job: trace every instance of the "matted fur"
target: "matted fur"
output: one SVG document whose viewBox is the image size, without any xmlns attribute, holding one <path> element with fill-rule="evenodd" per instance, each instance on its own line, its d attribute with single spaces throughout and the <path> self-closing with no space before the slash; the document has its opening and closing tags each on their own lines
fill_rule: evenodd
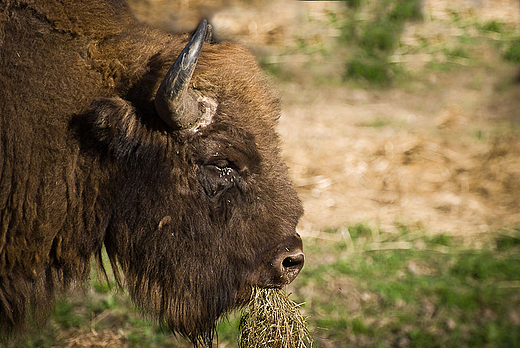
<svg viewBox="0 0 520 348">
<path fill-rule="evenodd" d="M 279 153 L 279 140 L 274 128 L 280 113 L 278 100 L 262 77 L 253 56 L 241 47 L 232 43 L 205 44 L 190 86 L 219 104 L 212 123 L 198 131 L 169 129 L 157 115 L 153 106 L 153 98 L 163 76 L 187 42 L 188 36 L 176 36 L 136 23 L 123 3 L 108 0 L 22 1 L 0 1 L 0 332 L 4 334 L 19 330 L 33 314 L 36 321 L 52 303 L 56 292 L 64 290 L 73 282 L 83 282 L 88 278 L 90 261 L 105 245 L 111 261 L 120 266 L 124 274 L 124 282 L 136 304 L 152 317 L 166 321 L 173 330 L 190 338 L 195 343 L 210 340 L 216 320 L 224 313 L 248 300 L 251 285 L 280 286 L 280 277 L 269 265 L 277 254 L 286 249 L 301 248 L 301 241 L 294 230 L 302 210 Z"/>
</svg>

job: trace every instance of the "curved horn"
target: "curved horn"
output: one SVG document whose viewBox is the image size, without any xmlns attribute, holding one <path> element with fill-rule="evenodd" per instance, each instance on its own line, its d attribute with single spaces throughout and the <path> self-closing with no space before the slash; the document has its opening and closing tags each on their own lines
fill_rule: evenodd
<svg viewBox="0 0 520 348">
<path fill-rule="evenodd" d="M 155 97 L 155 108 L 160 117 L 171 127 L 176 129 L 188 128 L 196 122 L 199 116 L 198 107 L 197 96 L 187 90 L 191 79 L 204 42 L 211 33 L 211 27 L 204 18 L 199 25 L 193 36 L 168 71 L 165 77 L 161 83 Z"/>
</svg>

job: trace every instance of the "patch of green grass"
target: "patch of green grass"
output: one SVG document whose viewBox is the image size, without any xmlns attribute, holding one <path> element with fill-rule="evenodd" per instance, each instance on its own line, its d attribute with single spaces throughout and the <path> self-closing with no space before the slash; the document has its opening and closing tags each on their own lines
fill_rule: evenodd
<svg viewBox="0 0 520 348">
<path fill-rule="evenodd" d="M 511 62 L 518 63 L 520 62 L 520 38 L 517 39 L 512 41 L 507 49 L 504 54 L 504 59 L 505 59 Z"/>
<path fill-rule="evenodd" d="M 75 312 L 75 305 L 68 299 L 57 300 L 54 310 L 54 320 L 62 327 L 66 329 L 73 327 L 79 328 L 85 321 L 85 317 Z"/>
<path fill-rule="evenodd" d="M 361 38 L 360 44 L 364 51 L 366 51 L 370 56 L 374 56 L 380 53 L 385 53 L 393 51 L 396 47 L 398 43 L 398 37 L 395 32 L 399 30 L 400 24 L 387 19 L 367 26 Z"/>
<path fill-rule="evenodd" d="M 449 235 L 441 233 L 439 234 L 434 235 L 431 237 L 424 237 L 425 241 L 429 243 L 434 244 L 445 246 L 449 246 L 451 245 L 453 241 L 453 237 Z"/>
<path fill-rule="evenodd" d="M 377 1 L 343 0 L 347 5 L 335 10 L 324 10 L 324 15 L 317 19 L 308 16 L 309 23 L 315 21 L 321 26 L 329 28 L 335 33 L 324 40 L 320 40 L 320 33 L 297 36 L 294 46 L 278 51 L 274 56 L 289 58 L 278 60 L 259 56 L 260 64 L 268 73 L 283 81 L 291 81 L 306 84 L 330 86 L 348 84 L 356 88 L 386 88 L 392 86 L 405 86 L 436 73 L 450 73 L 457 70 L 479 67 L 489 69 L 501 64 L 493 57 L 498 53 L 507 61 L 515 63 L 520 62 L 520 41 L 517 28 L 498 19 L 483 21 L 471 13 L 448 10 L 452 20 L 432 17 L 431 21 L 439 21 L 453 29 L 446 37 L 435 35 L 424 34 L 411 40 L 401 40 L 404 29 L 410 21 L 422 20 L 422 0 L 385 0 Z M 483 88 L 483 81 L 476 79 L 470 87 L 479 90 Z M 416 64 L 412 58 L 416 54 L 422 59 Z M 482 54 L 483 50 L 491 50 L 496 51 Z M 294 62 L 289 57 L 296 57 Z"/>
<path fill-rule="evenodd" d="M 377 117 L 367 122 L 361 123 L 360 125 L 364 127 L 379 128 L 387 127 L 387 126 L 391 125 L 393 121 L 391 118 L 383 117 Z"/>
<path fill-rule="evenodd" d="M 354 8 L 359 8 L 362 4 L 362 0 L 341 0 L 344 1 L 349 7 Z"/>
<path fill-rule="evenodd" d="M 453 22 L 456 23 L 461 21 L 461 14 L 457 11 L 453 9 L 448 9 L 448 11 Z"/>
<path fill-rule="evenodd" d="M 520 246 L 520 232 L 517 228 L 513 233 L 509 234 L 500 234 L 496 239 L 496 245 L 497 249 L 501 251 L 516 248 L 517 250 Z"/>
<path fill-rule="evenodd" d="M 427 70 L 439 73 L 445 73 L 453 71 L 456 67 L 456 65 L 451 62 L 447 61 L 437 61 L 433 60 L 425 65 Z"/>
<path fill-rule="evenodd" d="M 398 21 L 418 20 L 422 19 L 422 10 L 421 12 L 422 1 L 412 0 L 401 0 L 396 2 L 396 4 L 389 16 L 391 20 Z"/>
<path fill-rule="evenodd" d="M 371 237 L 373 234 L 373 229 L 369 226 L 366 224 L 360 223 L 348 228 L 349 233 L 351 237 L 351 238 L 356 239 L 362 237 Z"/>
<path fill-rule="evenodd" d="M 491 20 L 480 25 L 480 29 L 484 31 L 488 31 L 492 32 L 501 33 L 505 30 L 505 24 L 502 22 L 498 20 Z"/>
<path fill-rule="evenodd" d="M 372 59 L 354 58 L 347 63 L 347 69 L 345 78 L 362 79 L 365 81 L 381 85 L 382 84 L 387 84 L 391 81 L 392 77 L 391 68 L 384 60 L 376 59 Z"/>
<path fill-rule="evenodd" d="M 264 59 L 259 59 L 259 63 L 263 70 L 267 72 L 269 74 L 275 77 L 280 77 L 283 72 L 282 68 L 280 64 L 268 62 Z"/>
<path fill-rule="evenodd" d="M 346 23 L 342 29 L 341 41 L 349 45 L 353 45 L 356 53 L 347 59 L 346 68 L 344 76 L 344 80 L 356 80 L 360 79 L 369 83 L 379 85 L 388 85 L 399 71 L 394 65 L 390 63 L 388 58 L 399 45 L 400 36 L 406 21 L 420 18 L 420 2 L 416 0 L 403 0 L 399 1 L 384 1 L 380 2 L 377 9 L 375 10 L 378 14 L 374 20 L 370 22 L 366 22 L 361 25 L 361 30 L 353 28 L 351 23 Z"/>
<path fill-rule="evenodd" d="M 468 51 L 463 46 L 459 46 L 451 49 L 447 49 L 445 52 L 446 56 L 452 58 L 470 58 L 470 55 Z"/>
<path fill-rule="evenodd" d="M 125 340 L 131 347 L 144 347 L 148 348 L 157 347 L 175 347 L 175 339 L 172 343 L 172 335 L 168 328 L 164 326 L 151 324 L 149 321 L 138 317 L 129 317 L 129 322 L 131 325 L 130 331 L 126 336 Z"/>
<path fill-rule="evenodd" d="M 92 286 L 96 293 L 105 294 L 116 288 L 115 282 L 106 282 L 95 280 L 94 279 L 91 283 Z"/>
<path fill-rule="evenodd" d="M 28 338 L 26 341 L 22 342 L 21 341 L 19 345 L 16 345 L 17 348 L 50 348 L 54 346 L 55 344 L 55 335 L 51 336 L 46 334 L 42 334 L 41 336 L 37 336 Z"/>
<path fill-rule="evenodd" d="M 315 338 L 317 345 L 334 346 L 330 342 L 342 342 L 347 346 L 365 347 L 405 345 L 413 347 L 469 346 L 520 347 L 520 323 L 510 318 L 517 318 L 520 313 L 520 257 L 517 251 L 520 243 L 516 235 L 498 234 L 488 248 L 480 250 L 466 249 L 462 242 L 446 234 L 428 236 L 402 227 L 400 234 L 361 229 L 362 233 L 357 234 L 358 227 L 348 229 L 356 247 L 336 253 L 332 262 L 315 266 L 307 264 L 297 281 L 294 293 L 308 303 L 304 308 L 316 333 Z M 331 258 L 330 242 L 317 240 L 306 243 L 313 245 L 313 252 L 320 254 L 320 249 Z"/>
<path fill-rule="evenodd" d="M 231 344 L 235 344 L 239 333 L 240 313 L 234 312 L 229 315 L 221 320 L 217 325 L 217 337 L 219 342 L 230 342 Z"/>
</svg>

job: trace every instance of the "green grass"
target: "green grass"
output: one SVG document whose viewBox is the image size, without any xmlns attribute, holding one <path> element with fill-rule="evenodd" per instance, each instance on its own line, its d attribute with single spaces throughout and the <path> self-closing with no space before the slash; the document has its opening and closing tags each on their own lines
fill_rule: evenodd
<svg viewBox="0 0 520 348">
<path fill-rule="evenodd" d="M 339 252 L 334 243 L 318 240 L 310 242 L 312 254 L 333 256 L 335 260 L 320 264 L 307 264 L 300 276 L 294 293 L 297 299 L 308 303 L 303 307 L 315 331 L 316 346 L 335 347 L 369 347 L 380 346 L 387 347 L 404 345 L 410 347 L 520 347 L 520 234 L 517 230 L 512 234 L 497 234 L 485 249 L 469 249 L 453 237 L 444 234 L 429 236 L 404 230 L 399 234 L 391 234 L 355 226 L 349 229 L 353 244 Z"/>
<path fill-rule="evenodd" d="M 353 47 L 354 54 L 347 59 L 345 75 L 344 80 L 362 80 L 374 85 L 388 85 L 400 70 L 394 65 L 390 63 L 388 58 L 398 46 L 402 31 L 406 21 L 421 19 L 420 1 L 414 0 L 406 0 L 390 1 L 380 1 L 375 11 L 376 15 L 374 20 L 361 23 L 358 28 L 352 26 L 353 22 L 346 22 L 342 29 L 341 42 Z"/>
<path fill-rule="evenodd" d="M 357 8 L 361 6 L 362 2 L 362 0 L 342 0 L 346 2 L 349 7 L 353 8 Z"/>
<path fill-rule="evenodd" d="M 393 125 L 396 125 L 396 121 L 388 117 L 382 116 L 377 116 L 370 120 L 369 121 L 360 123 L 359 126 L 365 127 L 376 128 L 382 128 Z"/>
<path fill-rule="evenodd" d="M 480 29 L 484 31 L 494 32 L 496 33 L 500 33 L 504 32 L 506 25 L 502 22 L 498 20 L 493 20 L 486 22 L 479 25 Z"/>
<path fill-rule="evenodd" d="M 518 63 L 520 62 L 520 38 L 517 38 L 517 39 L 510 42 L 507 49 L 504 54 L 504 58 L 509 61 L 511 62 Z"/>
<path fill-rule="evenodd" d="M 459 70 L 478 67 L 485 68 L 496 65 L 512 64 L 520 62 L 520 42 L 518 29 L 512 25 L 496 19 L 483 20 L 470 13 L 451 10 L 449 19 L 428 16 L 428 20 L 453 29 L 453 33 L 444 37 L 427 33 L 421 34 L 416 43 L 410 43 L 409 37 L 404 41 L 402 37 L 406 25 L 422 21 L 421 0 L 390 0 L 372 1 L 344 0 L 347 5 L 336 11 L 328 11 L 327 15 L 318 20 L 310 19 L 330 28 L 336 33 L 335 39 L 318 40 L 319 35 L 303 35 L 296 38 L 295 44 L 277 51 L 273 57 L 285 57 L 284 61 L 261 56 L 260 61 L 266 71 L 282 81 L 292 81 L 313 85 L 339 85 L 346 84 L 356 88 L 385 88 L 391 86 L 405 86 L 410 83 L 435 74 L 452 73 Z M 424 64 L 409 64 L 414 54 L 429 57 Z M 305 57 L 301 62 L 294 62 L 289 58 L 293 56 L 298 58 Z M 475 88 L 482 88 L 477 82 Z M 498 56 L 502 57 L 503 61 L 497 60 Z M 327 66 L 334 67 L 330 69 L 323 68 Z"/>
<path fill-rule="evenodd" d="M 355 57 L 350 60 L 347 65 L 346 75 L 345 79 L 362 79 L 368 82 L 381 85 L 391 83 L 393 73 L 390 65 L 383 59 L 376 59 Z"/>
</svg>

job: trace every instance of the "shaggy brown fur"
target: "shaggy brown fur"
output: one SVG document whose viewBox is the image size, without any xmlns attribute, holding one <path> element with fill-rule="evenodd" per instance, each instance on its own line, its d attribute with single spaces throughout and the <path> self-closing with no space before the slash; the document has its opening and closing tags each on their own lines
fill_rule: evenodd
<svg viewBox="0 0 520 348">
<path fill-rule="evenodd" d="M 137 304 L 152 316 L 167 322 L 172 329 L 197 342 L 209 344 L 216 320 L 225 312 L 241 304 L 248 298 L 250 285 L 281 286 L 280 276 L 269 264 L 283 249 L 301 249 L 301 240 L 294 231 L 302 210 L 279 153 L 279 141 L 275 131 L 279 110 L 279 102 L 261 77 L 255 59 L 242 47 L 229 43 L 205 44 L 190 86 L 218 102 L 218 108 L 211 124 L 197 132 L 190 130 L 171 131 L 157 115 L 153 106 L 154 94 L 167 70 L 187 42 L 187 36 L 175 36 L 137 23 L 121 2 L 95 0 L 31 1 L 1 0 L 0 5 L 0 332 L 4 334 L 19 330 L 32 314 L 36 320 L 52 303 L 54 294 L 76 281 L 83 282 L 88 278 L 90 261 L 105 245 L 111 261 L 121 267 L 128 290 Z"/>
</svg>

